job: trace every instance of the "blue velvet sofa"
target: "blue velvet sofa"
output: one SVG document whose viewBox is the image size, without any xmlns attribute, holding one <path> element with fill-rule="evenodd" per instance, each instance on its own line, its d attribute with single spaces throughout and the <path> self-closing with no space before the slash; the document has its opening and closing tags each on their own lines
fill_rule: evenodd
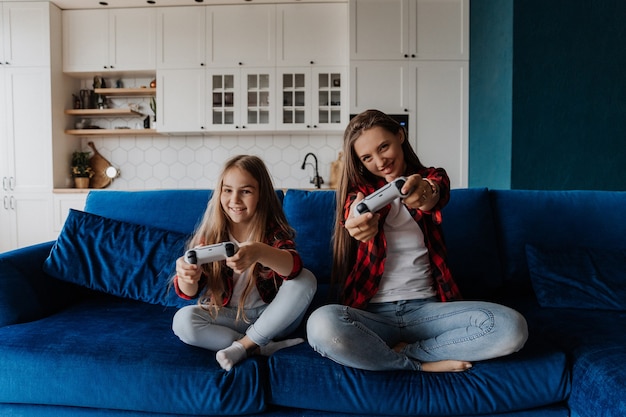
<svg viewBox="0 0 626 417">
<path fill-rule="evenodd" d="M 251 357 L 227 372 L 218 368 L 214 353 L 182 344 L 171 331 L 172 314 L 186 302 L 177 298 L 167 283 L 175 263 L 211 195 L 211 190 L 94 191 L 89 194 L 84 212 L 71 211 L 58 240 L 0 254 L 0 416 L 215 416 L 219 415 L 286 416 L 474 416 L 529 417 L 533 416 L 624 417 L 626 409 L 626 193 L 616 192 L 455 189 L 443 215 L 450 265 L 466 298 L 490 299 L 513 306 L 527 316 L 531 335 L 525 348 L 511 356 L 478 363 L 464 373 L 372 372 L 349 369 L 319 356 L 306 343 L 282 350 L 270 357 Z M 298 234 L 296 241 L 306 265 L 319 279 L 319 289 L 312 308 L 326 302 L 331 257 L 330 242 L 335 204 L 333 191 L 278 190 L 288 217 Z"/>
</svg>

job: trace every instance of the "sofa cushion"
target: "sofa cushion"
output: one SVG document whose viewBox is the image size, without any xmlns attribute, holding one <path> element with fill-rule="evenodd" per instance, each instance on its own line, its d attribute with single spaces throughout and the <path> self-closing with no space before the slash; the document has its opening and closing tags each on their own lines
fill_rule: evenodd
<svg viewBox="0 0 626 417">
<path fill-rule="evenodd" d="M 555 248 L 566 245 L 582 245 L 599 248 L 624 247 L 624 236 L 626 236 L 626 223 L 624 219 L 624 207 L 626 207 L 626 192 L 592 191 L 544 191 L 522 190 L 490 190 L 494 210 L 494 214 L 504 270 L 504 280 L 512 288 L 517 287 L 530 290 L 531 286 L 525 250 L 525 244 L 532 244 Z"/>
<path fill-rule="evenodd" d="M 467 299 L 487 299 L 503 284 L 502 277 L 502 268 L 498 251 L 493 215 L 487 188 L 474 188 L 472 189 L 452 189 L 450 200 L 443 210 L 443 219 L 442 226 L 448 252 L 448 264 L 463 296 Z"/>
<path fill-rule="evenodd" d="M 565 354 L 541 342 L 529 341 L 521 352 L 499 359 L 475 363 L 469 371 L 455 373 L 429 373 L 413 371 L 365 371 L 343 366 L 319 355 L 307 343 L 279 351 L 270 357 L 269 364 L 271 394 L 269 402 L 277 405 L 359 415 L 434 415 L 471 415 L 503 413 L 554 404 L 566 400 L 570 390 L 569 372 Z"/>
<path fill-rule="evenodd" d="M 330 282 L 330 275 L 332 267 L 332 237 L 335 217 L 336 197 L 335 191 L 328 190 L 320 191 L 313 191 L 295 190 L 289 189 L 284 196 L 283 206 L 287 219 L 292 227 L 296 230 L 296 241 L 297 249 L 301 256 L 305 267 L 313 272 L 319 283 L 326 284 Z"/>
<path fill-rule="evenodd" d="M 84 211 L 117 220 L 183 233 L 192 233 L 195 227 L 200 220 L 212 195 L 212 190 L 163 190 L 129 191 L 108 190 L 106 191 L 91 191 L 87 198 Z"/>
<path fill-rule="evenodd" d="M 41 320 L 19 325 L 0 328 L 0 403 L 54 405 L 93 408 L 108 416 L 103 409 L 126 410 L 164 414 L 197 415 L 239 415 L 262 412 L 265 408 L 266 385 L 258 382 L 267 380 L 266 360 L 261 357 L 250 358 L 237 365 L 230 372 L 222 371 L 215 359 L 215 352 L 185 345 L 171 331 L 171 322 L 176 309 L 102 295 Z M 53 408 L 49 415 L 65 415 Z M 89 414 L 86 409 L 81 415 Z"/>
<path fill-rule="evenodd" d="M 43 266 L 43 270 L 53 277 L 92 289 L 119 296 L 167 306 L 180 306 L 190 303 L 179 298 L 169 283 L 171 277 L 175 270 L 175 262 L 184 252 L 187 235 L 176 232 L 171 232 L 147 226 L 129 223 L 75 210 L 71 210 L 60 234 Z"/>
<path fill-rule="evenodd" d="M 567 248 L 550 249 L 542 248 L 532 245 L 526 245 L 526 253 L 532 284 L 539 303 L 543 307 L 553 307 L 610 310 L 626 310 L 626 249 Z"/>
</svg>

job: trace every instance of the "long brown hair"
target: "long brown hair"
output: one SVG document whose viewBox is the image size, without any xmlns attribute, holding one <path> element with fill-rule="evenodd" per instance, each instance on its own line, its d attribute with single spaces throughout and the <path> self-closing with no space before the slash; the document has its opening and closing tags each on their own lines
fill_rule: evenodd
<svg viewBox="0 0 626 417">
<path fill-rule="evenodd" d="M 335 291 L 341 291 L 344 282 L 355 262 L 358 242 L 350 236 L 344 226 L 344 205 L 351 189 L 357 186 L 376 184 L 380 179 L 365 167 L 354 150 L 354 144 L 364 131 L 376 127 L 380 127 L 395 135 L 401 132 L 404 139 L 401 145 L 407 169 L 412 171 L 424 168 L 417 155 L 409 143 L 405 129 L 393 118 L 378 110 L 366 110 L 353 118 L 344 131 L 343 144 L 343 152 L 345 161 L 336 196 L 336 210 L 333 241 L 333 257 L 332 280 Z"/>
<path fill-rule="evenodd" d="M 266 234 L 271 224 L 276 224 L 291 237 L 296 233 L 290 226 L 283 211 L 281 203 L 274 188 L 272 180 L 265 164 L 259 157 L 251 155 L 238 155 L 226 161 L 212 197 L 209 202 L 201 222 L 189 243 L 189 248 L 202 244 L 206 245 L 228 241 L 229 235 L 230 219 L 221 206 L 221 195 L 225 175 L 232 169 L 236 168 L 246 171 L 257 180 L 259 188 L 259 199 L 251 222 L 252 228 L 249 237 L 249 241 L 266 242 Z M 216 315 L 219 310 L 223 305 L 223 298 L 226 291 L 223 278 L 227 267 L 224 262 L 214 262 L 201 266 L 208 279 L 206 288 L 199 298 L 198 303 Z M 255 286 L 259 271 L 260 265 L 255 263 L 250 269 L 247 283 L 238 306 L 237 317 L 245 319 L 244 308 L 246 299 Z"/>
</svg>

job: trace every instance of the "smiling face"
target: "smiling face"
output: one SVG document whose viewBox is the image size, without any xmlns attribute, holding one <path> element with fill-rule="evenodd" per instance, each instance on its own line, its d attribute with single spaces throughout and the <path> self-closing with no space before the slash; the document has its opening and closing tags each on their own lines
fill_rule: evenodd
<svg viewBox="0 0 626 417">
<path fill-rule="evenodd" d="M 259 186 L 258 182 L 249 172 L 237 167 L 233 167 L 224 173 L 220 197 L 221 207 L 231 221 L 231 232 L 247 230 L 250 223 L 254 217 L 259 199 Z"/>
<path fill-rule="evenodd" d="M 404 138 L 400 132 L 394 134 L 379 126 L 375 126 L 363 131 L 353 144 L 354 151 L 358 158 L 369 172 L 379 177 L 385 178 L 389 182 L 404 174 L 406 167 L 402 145 Z"/>
</svg>

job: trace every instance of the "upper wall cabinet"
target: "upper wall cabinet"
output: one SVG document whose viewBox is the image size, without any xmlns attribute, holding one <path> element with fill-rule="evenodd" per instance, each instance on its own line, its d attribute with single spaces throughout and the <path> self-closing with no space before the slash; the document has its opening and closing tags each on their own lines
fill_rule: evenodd
<svg viewBox="0 0 626 417">
<path fill-rule="evenodd" d="M 244 4 L 246 5 L 231 5 L 210 7 L 208 10 L 211 21 L 208 27 L 211 32 L 209 36 L 211 44 L 208 65 L 216 67 L 253 66 L 258 67 L 275 66 L 276 22 L 276 12 L 274 4 L 258 5 Z"/>
<path fill-rule="evenodd" d="M 49 42 L 50 24 L 48 16 L 49 3 L 45 2 L 0 2 L 0 66 L 5 67 L 23 67 L 50 66 L 50 47 Z"/>
<path fill-rule="evenodd" d="M 207 13 L 205 7 L 167 7 L 157 9 L 157 69 L 170 69 L 199 68 L 206 65 L 207 47 Z"/>
<path fill-rule="evenodd" d="M 323 66 L 348 65 L 348 33 L 345 27 L 349 24 L 347 3 L 313 3 L 303 4 L 291 4 L 277 5 L 278 18 L 277 49 L 277 66 L 296 66 L 319 65 Z"/>
<path fill-rule="evenodd" d="M 366 60 L 377 59 L 385 60 L 404 59 L 437 60 L 469 60 L 469 42 L 466 24 L 469 20 L 469 2 L 465 0 L 351 0 L 350 5 L 350 59 Z"/>
<path fill-rule="evenodd" d="M 146 8 L 130 9 L 94 10 L 68 10 L 63 12 L 63 54 L 64 72 L 71 73 L 101 73 L 105 71 L 123 72 L 136 71 L 154 71 L 156 67 L 156 10 Z"/>
<path fill-rule="evenodd" d="M 179 69 L 203 67 L 235 67 L 240 66 L 255 67 L 274 66 L 276 58 L 276 16 L 275 5 L 229 5 L 202 7 L 176 7 L 160 8 L 157 13 L 157 69 Z"/>
</svg>

